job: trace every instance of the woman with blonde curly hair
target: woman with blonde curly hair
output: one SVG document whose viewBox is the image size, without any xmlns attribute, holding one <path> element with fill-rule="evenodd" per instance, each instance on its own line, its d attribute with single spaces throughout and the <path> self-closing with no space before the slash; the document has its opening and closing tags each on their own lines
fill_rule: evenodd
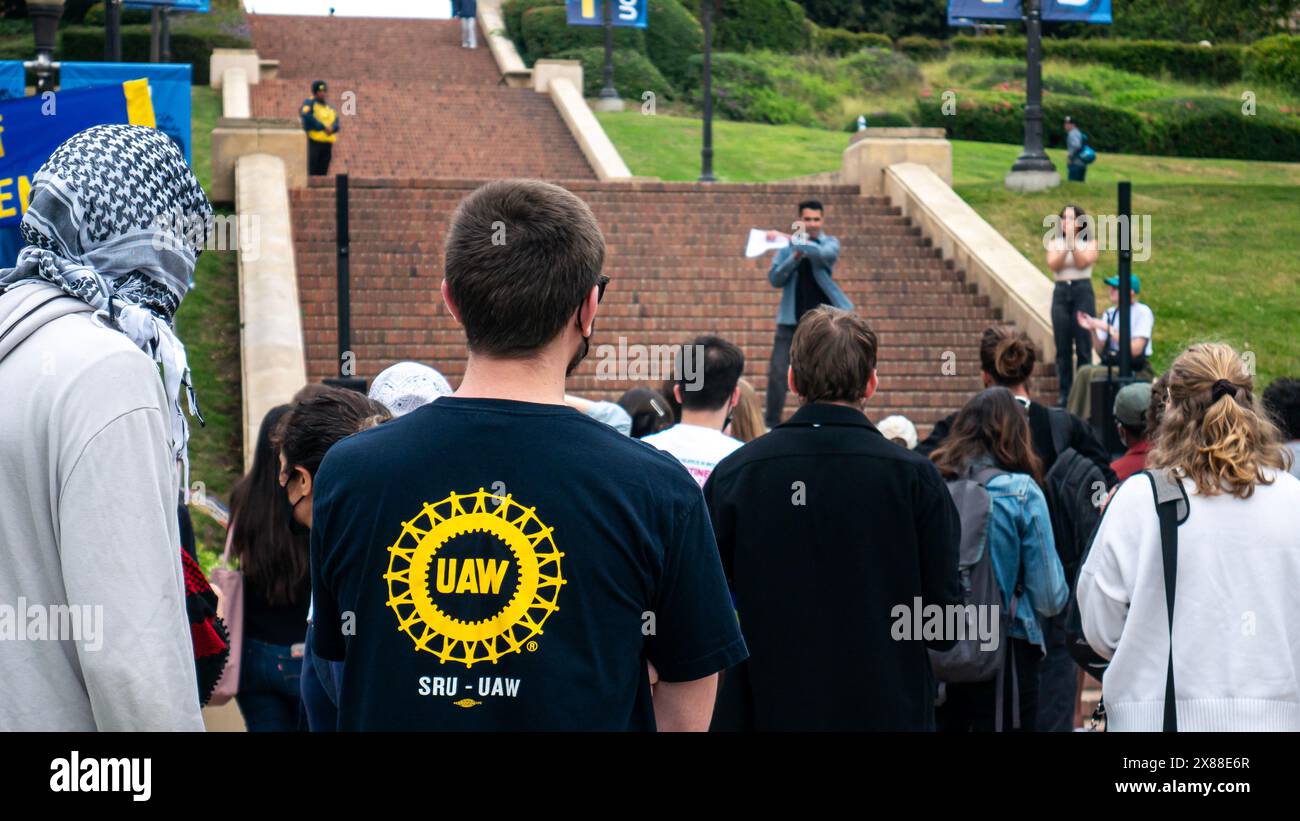
<svg viewBox="0 0 1300 821">
<path fill-rule="evenodd" d="M 1300 481 L 1285 471 L 1280 436 L 1253 395 L 1253 377 L 1235 350 L 1224 344 L 1195 344 L 1182 353 L 1167 372 L 1166 406 L 1148 460 L 1148 470 L 1124 481 L 1107 507 L 1077 585 L 1084 633 L 1093 649 L 1111 661 L 1102 683 L 1109 730 L 1159 731 L 1165 725 L 1166 686 L 1172 668 L 1173 714 L 1179 731 L 1300 730 L 1300 622 L 1294 615 L 1295 592 L 1300 584 Z M 1184 497 L 1179 503 L 1172 619 L 1167 606 L 1161 532 L 1154 493 L 1158 481 L 1145 473 L 1164 472 Z"/>
</svg>

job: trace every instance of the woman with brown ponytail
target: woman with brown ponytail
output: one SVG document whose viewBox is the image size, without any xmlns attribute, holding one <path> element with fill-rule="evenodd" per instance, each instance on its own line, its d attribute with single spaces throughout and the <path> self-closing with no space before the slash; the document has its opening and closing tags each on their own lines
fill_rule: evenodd
<svg viewBox="0 0 1300 821">
<path fill-rule="evenodd" d="M 1151 480 L 1139 473 L 1121 485 L 1108 505 L 1079 578 L 1078 597 L 1084 633 L 1093 649 L 1111 661 L 1102 683 L 1109 730 L 1156 731 L 1162 729 L 1170 635 L 1179 731 L 1300 730 L 1300 620 L 1295 617 L 1296 590 L 1300 589 L 1300 481 L 1285 471 L 1280 436 L 1253 396 L 1253 377 L 1235 351 L 1225 344 L 1197 344 L 1182 353 L 1168 371 L 1167 404 L 1148 459 L 1148 471 L 1166 471 L 1186 493 L 1186 515 L 1177 529 L 1176 595 L 1171 629 L 1166 602 L 1161 535 Z"/>
</svg>

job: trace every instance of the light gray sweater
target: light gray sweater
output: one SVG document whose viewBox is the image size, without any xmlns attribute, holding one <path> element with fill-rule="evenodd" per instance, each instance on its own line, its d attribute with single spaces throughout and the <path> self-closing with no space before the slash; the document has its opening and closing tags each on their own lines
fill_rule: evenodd
<svg viewBox="0 0 1300 821">
<path fill-rule="evenodd" d="M 85 304 L 42 282 L 12 288 L 0 298 L 0 730 L 203 730 L 179 553 L 177 474 L 169 446 L 168 405 L 155 364 L 122 334 L 99 325 Z"/>
</svg>

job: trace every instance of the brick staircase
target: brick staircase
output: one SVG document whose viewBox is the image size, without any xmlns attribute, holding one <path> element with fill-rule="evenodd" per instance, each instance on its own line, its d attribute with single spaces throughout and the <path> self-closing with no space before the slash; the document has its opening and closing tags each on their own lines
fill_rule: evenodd
<svg viewBox="0 0 1300 821">
<path fill-rule="evenodd" d="M 663 373 L 646 383 L 598 377 L 605 345 L 674 345 L 704 333 L 717 333 L 739 344 L 747 354 L 746 376 L 763 394 L 779 292 L 766 283 L 768 259 L 744 259 L 743 244 L 750 227 L 788 227 L 798 200 L 815 196 L 825 203 L 828 228 L 843 244 L 835 278 L 880 335 L 881 392 L 871 405 L 871 418 L 902 412 L 923 432 L 980 388 L 977 344 L 980 332 L 1001 317 L 885 198 L 859 197 L 856 186 L 750 185 L 597 181 L 546 96 L 496 85 L 497 72 L 486 50 L 462 51 L 454 22 L 250 17 L 259 53 L 282 60 L 280 79 L 254 87 L 254 116 L 294 112 L 312 78 L 310 66 L 322 66 L 336 102 L 344 90 L 358 89 L 356 119 L 344 119 L 333 171 L 352 169 L 350 197 L 353 350 L 357 375 L 369 378 L 399 359 L 433 363 L 456 385 L 465 368 L 464 336 L 441 302 L 442 248 L 451 214 L 459 200 L 487 179 L 524 175 L 560 182 L 590 204 L 608 241 L 606 273 L 613 279 L 601 308 L 592 352 L 568 384 L 570 392 L 611 399 L 636 384 L 658 386 Z M 334 184 L 330 177 L 291 193 L 294 238 L 310 378 L 337 374 Z M 1055 379 L 1036 378 L 1033 392 L 1050 398 Z"/>
<path fill-rule="evenodd" d="M 260 57 L 280 60 L 278 77 L 252 86 L 252 116 L 297 119 L 301 102 L 309 96 L 312 80 L 326 80 L 331 104 L 340 110 L 340 131 L 330 172 L 393 177 L 428 177 L 493 178 L 544 174 L 569 179 L 594 179 L 594 173 L 547 96 L 501 85 L 499 72 L 487 48 L 461 49 L 459 21 L 249 15 L 253 38 Z M 344 104 L 350 99 L 355 102 L 355 114 L 348 114 Z"/>
<path fill-rule="evenodd" d="M 977 343 L 981 331 L 1000 317 L 884 198 L 861 198 L 851 186 L 715 185 L 565 181 L 565 185 L 590 204 L 607 239 L 607 272 L 612 281 L 602 304 L 592 353 L 570 380 L 571 392 L 611 399 L 635 383 L 598 377 L 602 345 L 672 345 L 704 333 L 717 333 L 737 343 L 747 354 L 746 376 L 763 392 L 779 293 L 766 282 L 767 259 L 744 259 L 743 242 L 750 227 L 788 225 L 793 206 L 801 197 L 816 196 L 825 204 L 829 229 L 840 238 L 843 250 L 835 278 L 880 335 L 881 394 L 872 404 L 874 417 L 902 412 L 924 429 L 980 390 Z M 435 364 L 455 385 L 464 369 L 463 335 L 440 301 L 442 246 L 455 203 L 482 182 L 469 180 L 351 179 L 352 338 L 358 375 L 370 377 L 394 361 L 407 358 Z M 334 192 L 331 180 L 319 180 L 292 195 L 294 229 L 310 376 L 320 378 L 336 372 Z"/>
</svg>

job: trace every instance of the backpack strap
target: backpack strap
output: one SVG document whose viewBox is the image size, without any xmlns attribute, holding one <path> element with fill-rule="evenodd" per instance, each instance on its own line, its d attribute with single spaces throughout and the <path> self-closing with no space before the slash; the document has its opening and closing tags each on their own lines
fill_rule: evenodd
<svg viewBox="0 0 1300 821">
<path fill-rule="evenodd" d="M 1049 425 L 1054 449 L 1058 458 L 1070 445 L 1069 419 L 1066 411 L 1058 408 L 1048 408 Z"/>
<path fill-rule="evenodd" d="M 1177 732 L 1176 698 L 1173 665 L 1172 636 L 1176 588 L 1177 560 L 1177 528 L 1186 517 L 1188 508 L 1187 498 L 1181 484 L 1165 471 L 1148 470 L 1144 471 L 1151 483 L 1160 525 L 1164 582 L 1170 635 L 1164 706 L 1163 732 Z"/>
</svg>

